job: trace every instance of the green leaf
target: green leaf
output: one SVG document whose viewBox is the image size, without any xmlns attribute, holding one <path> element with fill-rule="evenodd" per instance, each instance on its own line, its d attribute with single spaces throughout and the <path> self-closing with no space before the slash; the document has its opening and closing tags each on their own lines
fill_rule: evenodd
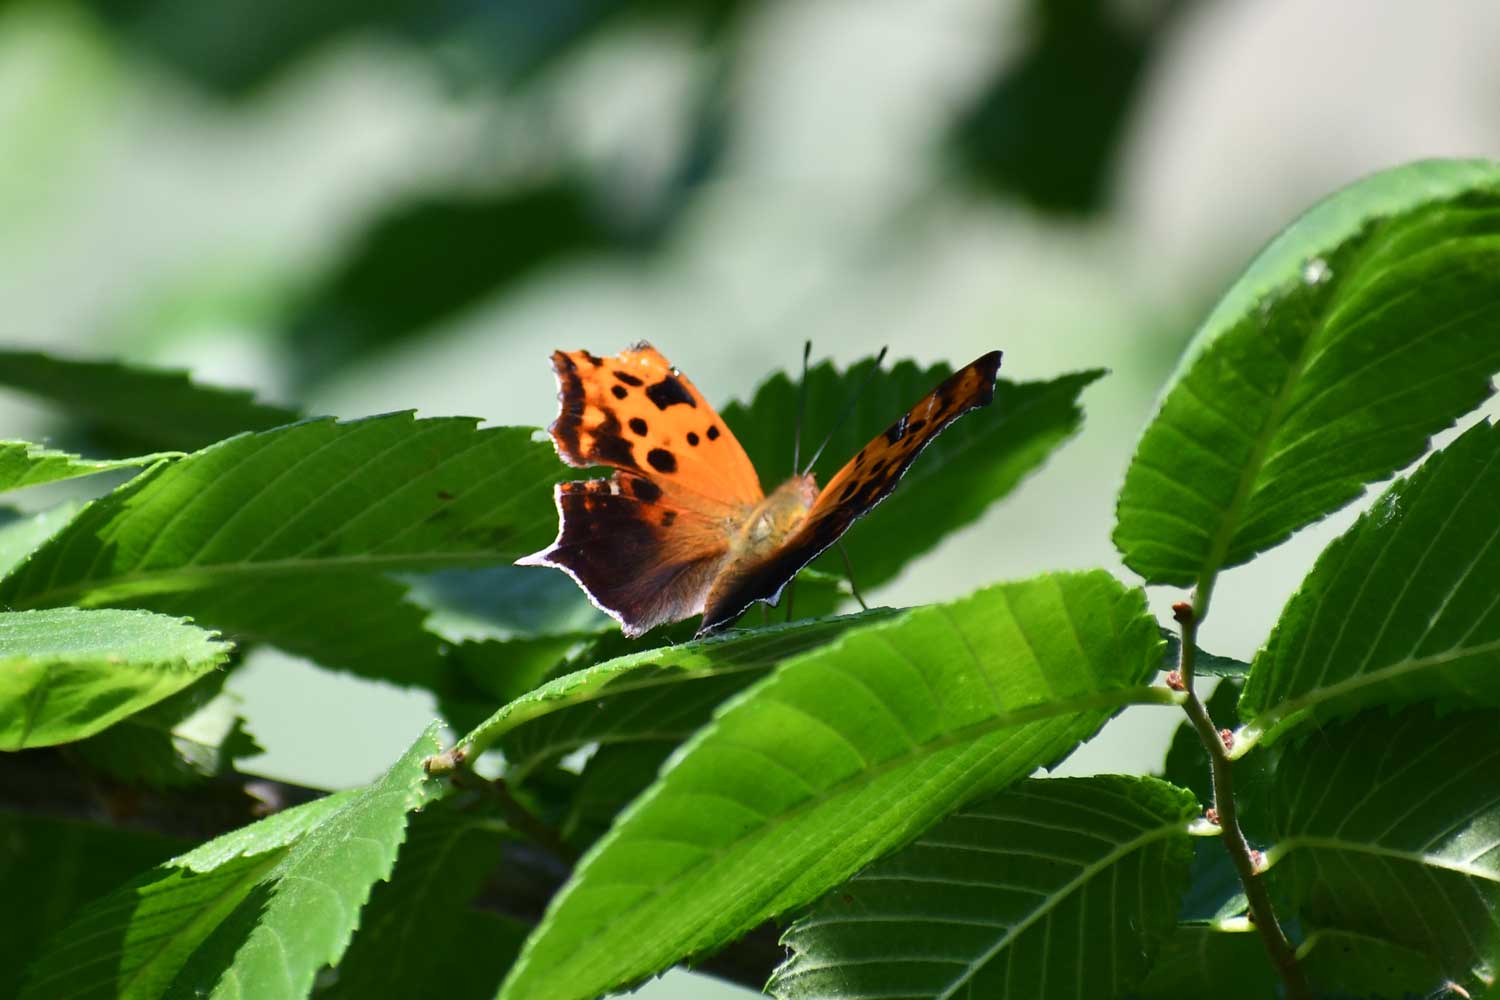
<svg viewBox="0 0 1500 1000">
<path fill-rule="evenodd" d="M 27 515 L 8 509 L 0 509 L 0 576 L 9 573 L 18 563 L 59 530 L 77 513 L 81 505 L 70 501 L 61 503 L 34 514 Z"/>
<path fill-rule="evenodd" d="M 248 995 L 269 1000 L 300 998 L 307 996 L 320 969 L 338 962 L 358 925 L 361 910 L 376 882 L 389 878 L 412 811 L 421 807 L 426 796 L 423 759 L 439 749 L 435 724 L 427 730 L 385 775 L 355 795 L 349 805 L 304 835 L 215 929 L 178 974 L 168 996 L 238 997 Z"/>
<path fill-rule="evenodd" d="M 1132 996 L 1147 1000 L 1203 1000 L 1208 997 L 1218 1000 L 1271 1000 L 1279 995 L 1280 981 L 1271 967 L 1259 935 L 1252 927 L 1246 926 L 1231 930 L 1205 924 L 1185 924 L 1167 941 L 1144 983 Z"/>
<path fill-rule="evenodd" d="M 0 906 L 0 956 L 0 997 L 17 997 L 27 961 L 49 937 L 70 922 L 81 907 L 188 845 L 186 841 L 115 826 L 0 812 L 0 897 L 10 905 Z"/>
<path fill-rule="evenodd" d="M 1492 278 L 1500 262 L 1500 163 L 1433 161 L 1390 170 L 1354 184 L 1314 207 L 1266 248 L 1201 326 L 1156 415 L 1140 440 L 1120 494 L 1114 540 L 1127 565 L 1153 584 L 1196 585 L 1202 613 L 1219 570 L 1245 561 L 1359 496 L 1365 486 L 1410 463 L 1427 449 L 1430 437 L 1482 402 L 1493 390 L 1490 377 L 1500 366 L 1500 286 Z"/>
<path fill-rule="evenodd" d="M 156 1000 L 186 961 L 225 916 L 286 856 L 292 843 L 351 805 L 362 792 L 357 790 L 326 797 L 282 812 L 232 832 L 155 867 L 83 908 L 62 931 L 54 935 L 29 967 L 23 1000 L 40 1000 L 66 995 L 71 1000 Z"/>
<path fill-rule="evenodd" d="M 0 385 L 48 399 L 73 415 L 95 421 L 108 436 L 120 437 L 149 449 L 195 450 L 244 431 L 264 430 L 300 419 L 296 412 L 255 401 L 251 392 L 203 385 L 192 381 L 186 371 L 144 367 L 115 362 L 97 362 L 59 358 L 43 353 L 0 349 Z"/>
<path fill-rule="evenodd" d="M 781 999 L 981 996 L 997 998 L 1109 997 L 1141 982 L 1160 941 L 1172 931 L 1192 852 L 1187 826 L 1199 809 L 1192 795 L 1153 778 L 1102 777 L 1025 781 L 994 797 L 961 809 L 903 850 L 882 859 L 827 896 L 783 935 L 794 955 L 773 974 L 766 991 Z"/>
<path fill-rule="evenodd" d="M 357 934 L 337 969 L 337 980 L 320 998 L 358 1000 L 375 997 L 422 997 L 438 991 L 445 1000 L 491 998 L 530 928 L 526 925 L 466 907 L 500 859 L 501 846 L 510 833 L 497 820 L 452 809 L 439 802 L 414 815 L 390 882 L 375 885 Z"/>
<path fill-rule="evenodd" d="M 262 750 L 244 728 L 238 696 L 223 691 L 224 672 L 209 675 L 180 692 L 78 743 L 72 750 L 92 767 L 122 781 L 143 783 L 158 788 L 182 787 L 233 771 L 235 760 L 256 754 Z"/>
<path fill-rule="evenodd" d="M 560 829 L 569 844 L 581 849 L 591 844 L 603 834 L 622 810 L 655 781 L 666 761 L 681 741 L 670 738 L 611 744 L 599 747 L 589 758 L 582 770 Z"/>
<path fill-rule="evenodd" d="M 1105 373 L 1100 369 L 1065 375 L 1049 382 L 1016 383 L 1000 379 L 992 405 L 963 417 L 934 440 L 888 499 L 850 530 L 844 540 L 860 588 L 870 588 L 894 578 L 909 561 L 933 548 L 944 536 L 978 519 L 990 505 L 1007 494 L 1080 426 L 1083 416 L 1076 400 L 1084 388 Z M 806 458 L 829 431 L 833 434 L 813 471 L 824 484 L 866 444 L 953 371 L 944 363 L 923 370 L 906 360 L 866 381 L 874 360 L 866 360 L 841 373 L 825 362 L 808 370 L 803 454 Z M 789 475 L 798 408 L 798 385 L 779 373 L 760 386 L 750 404 L 730 403 L 721 414 L 746 450 L 768 491 Z M 846 568 L 836 551 L 812 564 L 830 576 L 843 577 Z M 838 415 L 858 392 L 854 407 L 840 424 Z"/>
<path fill-rule="evenodd" d="M 1436 992 L 1447 979 L 1434 955 L 1401 946 L 1377 937 L 1343 931 L 1321 930 L 1310 935 L 1296 951 L 1299 963 L 1310 981 L 1330 993 L 1368 998 L 1390 998 L 1396 1000 L 1411 997 L 1440 1000 L 1446 991 Z M 1455 1000 L 1460 994 L 1448 993 Z"/>
<path fill-rule="evenodd" d="M 1309 717 L 1329 719 L 1365 706 L 1431 700 L 1459 706 L 1500 705 L 1500 621 L 1495 596 L 1500 573 L 1500 427 L 1481 421 L 1422 465 L 1411 477 L 1395 483 L 1351 529 L 1328 547 L 1282 614 L 1269 641 L 1256 657 L 1239 710 L 1249 723 L 1242 735 L 1245 747 Z"/>
<path fill-rule="evenodd" d="M 1212 676 L 1236 678 L 1241 677 L 1249 671 L 1250 665 L 1242 661 L 1209 653 L 1200 646 L 1195 646 L 1194 671 L 1197 676 Z M 1158 628 L 1166 645 L 1161 666 L 1164 671 L 1178 670 L 1181 642 L 1176 632 L 1163 626 Z"/>
<path fill-rule="evenodd" d="M 430 681 L 437 671 L 438 639 L 422 630 L 422 609 L 403 600 L 404 588 L 381 574 L 508 561 L 543 545 L 556 528 L 550 484 L 567 472 L 548 444 L 534 441 L 528 428 L 477 429 L 472 418 L 415 420 L 408 412 L 344 423 L 320 419 L 231 439 L 141 476 L 91 505 L 0 582 L 0 601 L 15 608 L 66 604 L 140 606 L 183 614 L 247 637 L 260 638 L 327 663 L 407 683 Z"/>
<path fill-rule="evenodd" d="M 722 701 L 755 681 L 780 662 L 827 643 L 866 616 L 862 615 L 743 631 L 731 631 L 678 645 L 647 649 L 556 678 L 502 707 L 459 743 L 474 757 L 499 740 L 506 752 L 510 781 L 521 782 L 531 771 L 549 761 L 590 744 L 659 739 L 681 740 L 695 732 Z M 873 619 L 887 617 L 885 612 L 871 612 Z"/>
<path fill-rule="evenodd" d="M 1500 788 L 1492 778 L 1500 768 L 1500 714 L 1473 712 L 1437 717 L 1425 708 L 1412 708 L 1394 717 L 1369 713 L 1343 724 L 1315 731 L 1304 740 L 1284 750 L 1274 777 L 1273 814 L 1278 841 L 1265 857 L 1273 885 L 1294 901 L 1305 925 L 1369 935 L 1432 956 L 1448 974 L 1477 987 L 1473 973 L 1493 964 L 1500 949 Z"/>
<path fill-rule="evenodd" d="M 181 456 L 175 453 L 150 455 L 118 460 L 91 460 L 26 442 L 12 441 L 0 441 L 0 493 L 13 490 L 116 470 L 141 467 L 160 461 Z"/>
<path fill-rule="evenodd" d="M 61 608 L 43 611 L 0 613 L 0 750 L 15 750 L 80 740 L 180 690 L 227 659 L 229 645 L 185 621 L 142 612 Z"/>
<path fill-rule="evenodd" d="M 505 1000 L 581 1000 L 637 981 L 683 958 L 712 950 L 771 916 L 808 902 L 879 856 L 907 842 L 963 802 L 1001 789 L 1039 766 L 1057 761 L 1125 704 L 1164 701 L 1170 692 L 1142 686 L 1157 670 L 1161 644 L 1141 593 L 1096 570 L 994 586 L 961 601 L 925 607 L 850 630 L 832 643 L 801 655 L 719 710 L 714 721 L 678 750 L 662 776 L 587 854 L 529 942 L 501 993 Z"/>
</svg>

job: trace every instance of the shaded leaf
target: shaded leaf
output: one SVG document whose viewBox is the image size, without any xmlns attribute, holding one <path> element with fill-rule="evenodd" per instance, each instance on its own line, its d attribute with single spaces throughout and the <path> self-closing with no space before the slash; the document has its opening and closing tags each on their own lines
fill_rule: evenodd
<svg viewBox="0 0 1500 1000">
<path fill-rule="evenodd" d="M 1311 983 L 1330 993 L 1356 996 L 1370 1000 L 1402 1000 L 1414 996 L 1429 1000 L 1447 1000 L 1440 986 L 1447 980 L 1434 956 L 1375 937 L 1342 931 L 1322 930 L 1313 933 L 1297 950 L 1299 962 Z M 1459 994 L 1450 994 L 1452 1000 L 1458 1000 Z"/>
<path fill-rule="evenodd" d="M 413 816 L 390 881 L 376 885 L 364 910 L 358 932 L 338 968 L 334 986 L 317 994 L 327 998 L 418 997 L 431 993 L 438 983 L 444 1000 L 490 998 L 514 958 L 529 926 L 466 906 L 499 860 L 502 843 L 510 834 L 497 820 L 448 808 L 440 801 Z"/>
<path fill-rule="evenodd" d="M 232 832 L 158 865 L 81 910 L 65 929 L 53 936 L 28 969 L 24 1000 L 46 1000 L 53 997 L 141 1000 L 159 997 L 186 960 L 219 923 L 286 854 L 298 839 L 347 807 L 362 793 L 353 790 L 295 807 Z"/>
<path fill-rule="evenodd" d="M 166 459 L 180 457 L 176 454 L 150 455 L 118 460 L 92 460 L 26 442 L 14 441 L 0 441 L 0 493 L 13 490 L 116 470 L 142 467 Z"/>
<path fill-rule="evenodd" d="M 1295 901 L 1305 925 L 1372 936 L 1429 955 L 1449 975 L 1471 987 L 1479 986 L 1474 973 L 1493 964 L 1500 947 L 1500 787 L 1491 779 L 1500 767 L 1500 716 L 1493 712 L 1473 712 L 1437 717 L 1425 708 L 1412 708 L 1392 718 L 1371 713 L 1316 732 L 1284 750 L 1274 778 L 1273 815 L 1278 841 L 1266 856 L 1273 884 Z"/>
<path fill-rule="evenodd" d="M 1280 981 L 1271 966 L 1258 933 L 1249 926 L 1229 930 L 1202 923 L 1182 925 L 1166 943 L 1143 984 L 1131 996 L 1146 1000 L 1203 1000 L 1206 996 L 1218 1000 L 1271 1000 L 1279 995 Z"/>
<path fill-rule="evenodd" d="M 0 996 L 18 997 L 27 960 L 38 953 L 44 941 L 71 921 L 80 907 L 109 892 L 139 872 L 188 846 L 184 840 L 113 826 L 0 811 L 0 897 L 13 905 L 0 906 L 0 953 L 7 959 L 0 962 Z"/>
<path fill-rule="evenodd" d="M 583 859 L 525 948 L 501 995 L 506 998 L 584 999 L 639 980 L 689 956 L 709 952 L 767 918 L 814 899 L 884 853 L 908 841 L 965 801 L 997 791 L 1041 765 L 1058 760 L 1126 703 L 1161 700 L 1168 692 L 1142 686 L 1159 664 L 1160 641 L 1140 591 L 1128 591 L 1110 575 L 1099 570 L 994 586 L 961 601 L 921 608 L 850 630 L 830 644 L 796 658 L 719 710 L 714 721 L 680 749 L 659 780 L 629 807 Z"/>
<path fill-rule="evenodd" d="M 118 779 L 162 788 L 184 786 L 233 771 L 235 761 L 262 751 L 243 726 L 238 696 L 223 691 L 223 672 L 209 675 L 180 692 L 78 743 L 72 750 L 92 767 Z"/>
<path fill-rule="evenodd" d="M 0 613 L 0 749 L 15 750 L 80 740 L 177 692 L 226 660 L 230 647 L 189 622 L 143 612 L 62 608 L 42 611 Z"/>
<path fill-rule="evenodd" d="M 1207 652 L 1199 646 L 1195 648 L 1194 665 L 1195 676 L 1241 677 L 1249 671 L 1251 665 L 1233 658 L 1220 656 Z M 1166 671 L 1176 670 L 1179 664 L 1181 648 L 1181 643 L 1177 633 L 1165 627 L 1159 627 L 1161 635 L 1166 644 L 1161 668 Z"/>
<path fill-rule="evenodd" d="M 1154 779 L 1099 776 L 1073 779 L 1032 779 L 951 815 L 912 844 L 874 864 L 831 893 L 787 930 L 783 940 L 794 953 L 773 975 L 766 991 L 781 999 L 986 996 L 997 998 L 1115 997 L 1143 979 L 1158 945 L 1173 929 L 1192 854 L 1188 825 L 1199 809 L 1191 794 Z"/>
<path fill-rule="evenodd" d="M 1081 425 L 1082 414 L 1076 400 L 1084 388 L 1104 374 L 1100 369 L 1069 374 L 1047 382 L 1014 383 L 1001 378 L 991 404 L 960 419 L 933 440 L 888 499 L 854 526 L 843 539 L 859 586 L 868 590 L 895 577 L 909 561 L 934 547 L 946 535 L 978 519 L 988 507 L 1011 491 Z M 944 363 L 923 370 L 906 360 L 867 380 L 874 361 L 863 361 L 842 373 L 826 362 L 808 370 L 803 459 L 823 436 L 833 432 L 813 472 L 824 484 L 866 444 L 952 372 Z M 751 459 L 768 491 L 788 477 L 798 409 L 798 385 L 779 373 L 761 385 L 749 405 L 732 403 L 720 411 Z M 811 564 L 831 577 L 842 578 L 846 569 L 836 550 Z M 851 397 L 857 401 L 841 423 L 837 420 Z"/>
<path fill-rule="evenodd" d="M 1320 203 L 1270 243 L 1201 326 L 1153 421 L 1143 434 L 1121 490 L 1114 540 L 1127 565 L 1154 584 L 1197 585 L 1205 606 L 1217 571 L 1245 561 L 1359 496 L 1364 487 L 1418 458 L 1436 434 L 1491 394 L 1491 376 L 1500 366 L 1500 287 L 1492 279 L 1500 260 L 1500 165 L 1481 161 L 1429 161 L 1389 170 L 1354 184 Z"/>
<path fill-rule="evenodd" d="M 622 810 L 655 781 L 666 761 L 681 741 L 670 738 L 610 744 L 599 747 L 584 765 L 572 795 L 569 810 L 561 826 L 561 832 L 569 844 L 581 849 L 591 844 L 603 834 Z"/>
<path fill-rule="evenodd" d="M 70 415 L 94 422 L 104 437 L 152 450 L 168 449 L 193 450 L 245 431 L 264 430 L 300 419 L 295 411 L 256 401 L 249 391 L 221 388 L 193 382 L 187 372 L 119 363 L 66 359 L 39 352 L 0 350 L 0 386 L 22 391 L 55 403 Z"/>
<path fill-rule="evenodd" d="M 1245 745 L 1264 735 L 1272 736 L 1305 717 L 1332 718 L 1366 706 L 1432 700 L 1454 705 L 1500 705 L 1500 603 L 1496 599 L 1500 570 L 1500 427 L 1482 421 L 1432 457 L 1413 475 L 1392 485 L 1371 509 L 1325 551 L 1285 609 L 1270 639 L 1255 659 L 1239 710 L 1249 722 L 1242 735 Z"/>
</svg>

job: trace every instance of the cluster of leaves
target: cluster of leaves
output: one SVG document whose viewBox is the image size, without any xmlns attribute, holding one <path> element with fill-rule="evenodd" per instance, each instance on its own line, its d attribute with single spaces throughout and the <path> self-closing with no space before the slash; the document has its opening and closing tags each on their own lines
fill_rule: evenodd
<svg viewBox="0 0 1500 1000">
<path fill-rule="evenodd" d="M 433 691 L 460 739 L 446 751 L 430 729 L 376 782 L 281 811 L 201 844 L 124 845 L 19 934 L 33 959 L 0 969 L 23 997 L 423 995 L 590 1000 L 689 961 L 765 987 L 776 997 L 1274 996 L 1277 985 L 1212 822 L 1205 755 L 1185 726 L 1159 775 L 1038 779 L 1127 705 L 1175 706 L 1184 696 L 1155 680 L 1173 654 L 1140 589 L 1096 569 L 991 585 L 950 603 L 838 616 L 839 586 L 814 568 L 800 581 L 799 618 L 682 643 L 670 628 L 629 643 L 533 574 L 480 570 L 543 546 L 555 531 L 551 484 L 570 474 L 532 430 L 395 414 L 344 423 L 319 418 L 266 427 L 264 407 L 219 394 L 218 424 L 243 418 L 241 434 L 124 464 L 140 472 L 90 503 L 9 516 L 0 538 L 0 748 L 58 754 L 116 788 L 231 780 L 248 743 L 220 686 L 238 648 L 264 641 L 334 668 Z M 1220 724 L 1235 722 L 1243 817 L 1304 976 L 1330 995 L 1487 990 L 1500 963 L 1500 794 L 1489 776 L 1500 753 L 1500 428 L 1478 421 L 1399 482 L 1318 559 L 1252 665 L 1199 657 L 1225 678 L 1208 706 Z M 1147 584 L 1195 586 L 1195 620 L 1207 618 L 1215 579 L 1412 462 L 1490 393 L 1500 354 L 1500 164 L 1418 163 L 1367 180 L 1318 206 L 1269 246 L 1206 322 L 1140 443 L 1120 495 L 1115 542 Z M 879 584 L 1007 493 L 1077 427 L 1087 372 L 1039 383 L 1001 383 L 993 406 L 954 425 L 847 542 L 865 585 Z M 5 813 L 0 888 L 80 864 L 110 830 Z M 767 481 L 784 474 L 797 384 L 780 375 L 724 414 Z M 88 402 L 95 419 L 150 409 L 160 425 L 217 394 L 201 387 L 151 394 L 169 375 L 118 367 Z M 874 379 L 830 454 L 849 453 L 944 373 L 904 364 Z M 100 472 L 100 464 L 19 443 L 0 446 L 0 491 Z M 842 374 L 824 364 L 809 371 L 809 426 L 826 425 L 866 365 Z M 447 642 L 440 613 L 452 603 L 493 619 L 495 638 Z M 67 403 L 67 362 L 34 359 L 28 370 L 62 372 L 10 384 Z M 758 927 L 786 919 L 790 958 L 753 952 Z"/>
</svg>

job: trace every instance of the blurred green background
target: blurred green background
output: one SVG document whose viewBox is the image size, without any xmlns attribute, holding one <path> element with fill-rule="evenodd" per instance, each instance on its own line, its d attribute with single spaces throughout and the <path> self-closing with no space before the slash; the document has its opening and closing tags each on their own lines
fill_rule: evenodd
<svg viewBox="0 0 1500 1000">
<path fill-rule="evenodd" d="M 0 345 L 170 365 L 316 412 L 352 416 L 406 408 L 536 426 L 551 420 L 556 402 L 545 356 L 556 346 L 606 353 L 648 337 L 721 404 L 799 360 L 802 339 L 844 364 L 890 344 L 892 356 L 961 364 L 993 346 L 1005 349 L 1005 375 L 1024 381 L 1103 364 L 1113 374 L 1085 393 L 1086 429 L 1020 492 L 873 597 L 891 605 L 951 598 L 987 581 L 1103 564 L 1127 577 L 1110 544 L 1113 495 L 1153 400 L 1197 320 L 1258 246 L 1318 197 L 1372 170 L 1416 158 L 1500 153 L 1500 7 L 1483 0 L 1453 0 L 1438 7 L 1339 0 L 930 0 L 741 0 L 490 2 L 479 0 L 80 0 L 64 2 L 0 2 Z M 431 700 L 261 651 L 232 680 L 265 753 L 250 768 L 325 787 L 362 782 L 383 768 L 433 713 Z M 1205 647 L 1248 659 L 1317 550 L 1353 519 L 1347 510 L 1220 582 Z M 1064 765 L 1068 772 L 1155 767 L 1175 715 L 1134 712 Z M 0 396 L 0 437 L 65 442 L 69 432 L 46 410 Z M 744 992 L 676 973 L 644 995 L 710 998 Z"/>
</svg>

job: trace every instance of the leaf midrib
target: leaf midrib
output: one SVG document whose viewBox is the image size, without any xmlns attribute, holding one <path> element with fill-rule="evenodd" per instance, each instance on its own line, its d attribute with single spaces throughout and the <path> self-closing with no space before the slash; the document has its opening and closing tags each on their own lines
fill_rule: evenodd
<svg viewBox="0 0 1500 1000">
<path fill-rule="evenodd" d="M 1315 688 L 1300 696 L 1280 703 L 1241 727 L 1236 734 L 1234 757 L 1248 750 L 1268 732 L 1295 714 L 1368 686 L 1385 682 L 1419 670 L 1444 666 L 1456 661 L 1500 650 L 1500 638 L 1475 646 L 1463 647 L 1455 646 L 1424 657 L 1408 657 L 1376 670 L 1354 675 L 1336 683 Z"/>
<path fill-rule="evenodd" d="M 624 912 L 615 915 L 616 921 L 655 903 L 671 885 L 680 885 L 695 872 L 751 841 L 756 840 L 847 794 L 851 786 L 867 785 L 890 772 L 909 765 L 915 758 L 928 758 L 959 743 L 973 742 L 996 731 L 1098 709 L 1120 708 L 1132 704 L 1176 705 L 1177 696 L 1166 688 L 1140 684 L 1094 692 L 1082 697 L 1034 705 L 1008 713 L 993 715 L 983 720 L 948 732 L 933 740 L 913 746 L 905 752 L 859 770 L 817 794 L 775 814 L 764 823 L 710 850 L 703 850 L 698 859 L 677 871 L 667 883 L 649 887 L 649 891 Z M 606 838 L 598 842 L 588 858 L 575 869 L 572 885 L 577 885 L 590 859 L 616 841 Z M 523 954 L 511 976 L 519 982 L 529 961 L 529 954 Z M 630 811 L 637 811 L 655 798 L 648 793 L 637 799 Z M 555 914 L 569 890 L 555 898 L 548 910 Z M 533 934 L 533 941 L 542 938 L 542 926 L 551 926 L 548 919 Z"/>
<path fill-rule="evenodd" d="M 1051 894 L 1026 917 L 1014 925 L 992 946 L 966 965 L 964 972 L 948 987 L 933 1000 L 949 1000 L 960 987 L 968 983 L 978 969 L 986 965 L 1016 938 L 1038 920 L 1050 913 L 1096 876 L 1128 855 L 1150 844 L 1174 834 L 1189 836 L 1188 824 L 1179 819 L 1145 831 L 1126 843 L 1119 845 L 1107 855 L 1084 867 L 1073 879 Z"/>
<path fill-rule="evenodd" d="M 1298 848 L 1348 852 L 1386 859 L 1393 859 L 1452 872 L 1463 876 L 1500 884 L 1500 870 L 1486 869 L 1470 864 L 1419 851 L 1388 847 L 1366 841 L 1352 841 L 1333 836 L 1323 836 L 1294 834 L 1278 842 L 1268 854 L 1266 870 Z"/>
</svg>

